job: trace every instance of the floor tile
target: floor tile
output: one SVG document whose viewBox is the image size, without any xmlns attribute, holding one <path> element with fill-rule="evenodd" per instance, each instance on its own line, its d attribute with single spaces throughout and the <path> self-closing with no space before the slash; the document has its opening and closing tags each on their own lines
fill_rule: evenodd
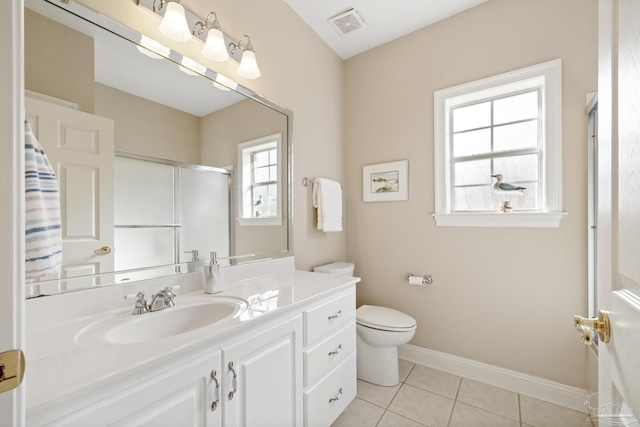
<svg viewBox="0 0 640 427">
<path fill-rule="evenodd" d="M 391 387 L 381 386 L 358 380 L 357 383 L 357 396 L 361 399 L 386 409 L 400 388 L 401 384 Z"/>
<path fill-rule="evenodd" d="M 424 425 L 389 411 L 386 411 L 379 422 L 376 427 L 423 427 Z"/>
<path fill-rule="evenodd" d="M 450 427 L 467 427 L 471 426 L 476 427 L 520 427 L 520 423 L 518 421 L 489 412 L 460 402 L 456 402 L 453 411 L 449 426 Z"/>
<path fill-rule="evenodd" d="M 377 424 L 384 412 L 384 409 L 362 400 L 356 397 L 347 407 L 343 413 L 338 417 L 331 427 L 352 427 L 356 426 L 361 427 L 373 427 Z"/>
<path fill-rule="evenodd" d="M 591 427 L 592 423 L 588 420 L 589 414 L 576 411 L 526 396 L 521 395 L 520 400 L 522 419 L 523 423 L 536 427 Z"/>
<path fill-rule="evenodd" d="M 402 359 L 398 359 L 399 369 L 399 378 L 400 382 L 404 382 L 407 377 L 416 364 Z"/>
<path fill-rule="evenodd" d="M 455 399 L 461 382 L 461 377 L 434 369 L 420 365 L 416 365 L 411 372 L 405 381 L 405 383 L 435 393 L 440 394 L 451 399 Z"/>
<path fill-rule="evenodd" d="M 518 394 L 507 390 L 469 379 L 463 377 L 458 394 L 457 399 L 459 401 L 484 410 L 519 421 L 520 417 Z"/>
<path fill-rule="evenodd" d="M 450 417 L 453 406 L 454 400 L 405 384 L 403 384 L 390 405 L 388 410 L 417 422 L 433 427 L 446 427 Z"/>
</svg>

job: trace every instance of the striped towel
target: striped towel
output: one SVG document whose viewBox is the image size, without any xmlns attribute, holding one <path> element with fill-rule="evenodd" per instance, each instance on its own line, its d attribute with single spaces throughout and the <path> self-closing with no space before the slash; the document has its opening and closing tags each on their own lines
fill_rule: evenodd
<svg viewBox="0 0 640 427">
<path fill-rule="evenodd" d="M 48 159 L 33 133 L 30 124 L 26 120 L 25 125 L 25 227 L 26 234 L 25 247 L 25 261 L 26 279 L 32 279 L 56 273 L 60 270 L 62 260 L 62 246 L 59 193 L 55 172 Z"/>
</svg>

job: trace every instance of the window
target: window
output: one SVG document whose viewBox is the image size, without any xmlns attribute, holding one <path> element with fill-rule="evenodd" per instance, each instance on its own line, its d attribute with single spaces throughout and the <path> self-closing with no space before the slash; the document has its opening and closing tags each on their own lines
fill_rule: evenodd
<svg viewBox="0 0 640 427">
<path fill-rule="evenodd" d="M 239 144 L 238 149 L 238 219 L 241 225 L 281 225 L 281 201 L 279 196 L 281 192 L 281 164 L 280 160 L 281 146 L 281 134 L 275 134 Z"/>
<path fill-rule="evenodd" d="M 435 124 L 436 224 L 447 226 L 490 226 L 557 227 L 562 216 L 561 204 L 561 78 L 560 59 L 482 80 L 435 92 Z M 526 188 L 523 192 L 506 195 L 492 190 L 497 178 L 491 176 L 501 174 L 505 182 Z M 504 201 L 509 201 L 511 216 L 500 212 Z"/>
</svg>

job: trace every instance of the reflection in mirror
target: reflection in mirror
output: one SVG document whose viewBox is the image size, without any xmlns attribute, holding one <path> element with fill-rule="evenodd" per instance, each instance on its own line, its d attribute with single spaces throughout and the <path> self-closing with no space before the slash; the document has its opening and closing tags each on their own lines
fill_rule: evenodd
<svg viewBox="0 0 640 427">
<path fill-rule="evenodd" d="M 56 171 L 60 193 L 63 258 L 61 272 L 28 283 L 28 296 L 39 296 L 182 273 L 198 270 L 213 251 L 228 264 L 291 255 L 289 178 L 291 113 L 218 74 L 113 21 L 75 4 L 60 6 L 45 0 L 25 0 L 25 95 L 26 118 Z"/>
</svg>

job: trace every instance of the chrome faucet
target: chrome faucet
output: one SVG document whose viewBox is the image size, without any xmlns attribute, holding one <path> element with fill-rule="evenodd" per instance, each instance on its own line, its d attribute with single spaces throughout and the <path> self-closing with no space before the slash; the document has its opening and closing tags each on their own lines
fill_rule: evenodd
<svg viewBox="0 0 640 427">
<path fill-rule="evenodd" d="M 152 296 L 151 302 L 147 304 L 147 302 L 144 298 L 144 292 L 139 292 L 134 296 L 137 298 L 135 304 L 132 314 L 137 315 L 143 314 L 149 312 L 153 312 L 172 307 L 175 305 L 174 300 L 176 296 L 172 289 L 176 289 L 180 286 L 175 286 L 173 287 L 166 287 L 162 290 Z M 124 297 L 127 298 L 133 297 L 133 295 L 129 295 Z"/>
</svg>

